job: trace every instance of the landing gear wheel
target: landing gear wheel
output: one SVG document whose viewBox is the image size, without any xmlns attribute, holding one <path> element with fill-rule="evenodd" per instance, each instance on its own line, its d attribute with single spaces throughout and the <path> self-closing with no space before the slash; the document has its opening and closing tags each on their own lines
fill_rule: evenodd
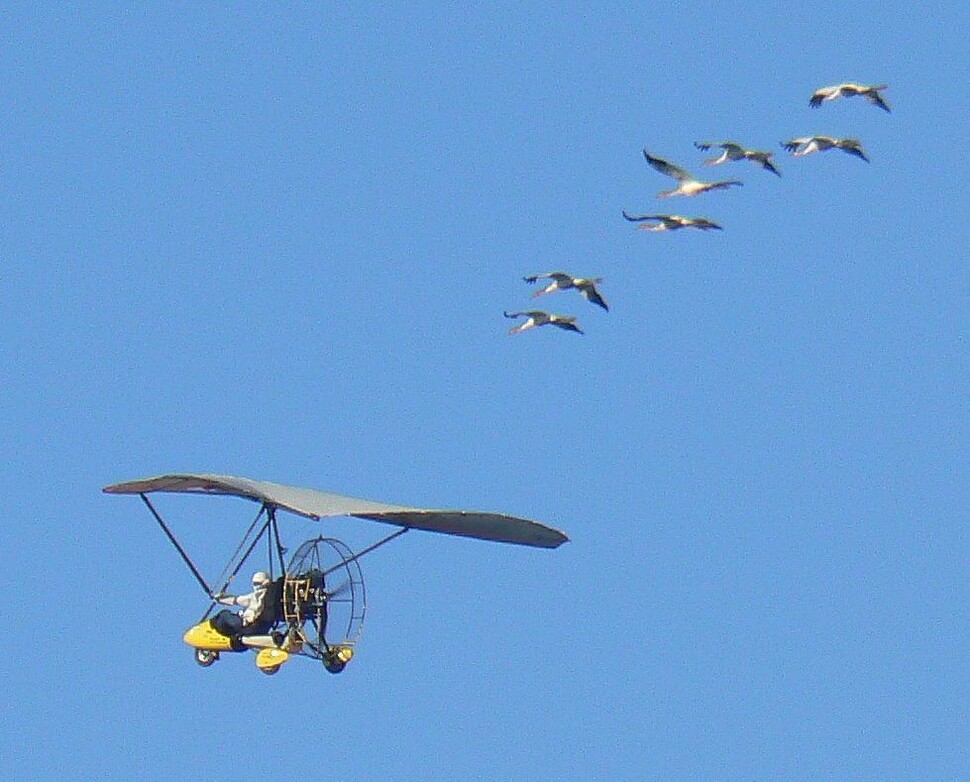
<svg viewBox="0 0 970 782">
<path fill-rule="evenodd" d="M 219 659 L 219 655 L 218 651 L 213 651 L 201 649 L 196 649 L 194 655 L 195 661 L 202 667 L 208 667 L 214 664 Z"/>
<path fill-rule="evenodd" d="M 347 645 L 331 646 L 324 654 L 322 658 L 325 667 L 328 672 L 335 674 L 342 672 L 354 655 L 352 646 Z"/>
<path fill-rule="evenodd" d="M 365 610 L 365 590 L 360 566 L 349 548 L 339 540 L 320 537 L 305 542 L 295 552 L 287 569 L 284 587 L 283 606 L 284 617 L 291 629 L 297 628 L 302 638 L 302 654 L 323 661 L 329 671 L 333 665 L 335 673 L 343 669 L 352 654 L 352 649 L 361 634 Z M 335 651 L 345 647 L 351 652 L 337 656 Z"/>
<path fill-rule="evenodd" d="M 280 669 L 281 665 L 275 665 L 277 666 L 258 668 L 261 672 L 269 676 L 276 674 Z"/>
</svg>

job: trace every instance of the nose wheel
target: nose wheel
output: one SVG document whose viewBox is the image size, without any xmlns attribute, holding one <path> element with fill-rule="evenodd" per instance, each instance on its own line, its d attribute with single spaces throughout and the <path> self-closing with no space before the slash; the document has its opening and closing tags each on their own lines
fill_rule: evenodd
<svg viewBox="0 0 970 782">
<path fill-rule="evenodd" d="M 217 651 L 213 651 L 201 649 L 196 649 L 194 655 L 196 663 L 202 667 L 209 667 L 215 663 L 219 658 L 219 654 Z"/>
</svg>

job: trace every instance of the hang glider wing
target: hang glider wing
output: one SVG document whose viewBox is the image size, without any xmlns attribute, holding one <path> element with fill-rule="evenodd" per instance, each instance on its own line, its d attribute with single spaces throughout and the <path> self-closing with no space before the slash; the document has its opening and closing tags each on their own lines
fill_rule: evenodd
<svg viewBox="0 0 970 782">
<path fill-rule="evenodd" d="M 569 539 L 564 533 L 537 522 L 502 514 L 470 511 L 422 509 L 363 500 L 315 490 L 237 477 L 208 474 L 173 474 L 113 484 L 104 488 L 104 492 L 114 494 L 144 494 L 155 492 L 225 495 L 246 498 L 316 520 L 337 516 L 349 516 L 427 531 L 500 542 L 554 549 Z"/>
</svg>

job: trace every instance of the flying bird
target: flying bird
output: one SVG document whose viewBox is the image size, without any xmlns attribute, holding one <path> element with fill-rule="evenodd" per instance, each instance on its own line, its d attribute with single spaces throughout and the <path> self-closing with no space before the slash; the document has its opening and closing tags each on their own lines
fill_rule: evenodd
<svg viewBox="0 0 970 782">
<path fill-rule="evenodd" d="M 810 137 L 794 138 L 780 144 L 795 156 L 803 156 L 817 152 L 836 148 L 865 161 L 869 162 L 859 140 L 848 138 L 836 138 L 825 136 L 814 136 Z"/>
<path fill-rule="evenodd" d="M 535 327 L 548 325 L 552 325 L 562 329 L 576 332 L 580 334 L 584 333 L 575 323 L 576 317 L 548 313 L 544 311 L 535 310 L 520 312 L 503 312 L 504 316 L 512 319 L 525 316 L 526 320 L 510 329 L 509 334 L 514 335 Z"/>
<path fill-rule="evenodd" d="M 703 182 L 698 180 L 687 171 L 663 159 L 652 156 L 644 148 L 643 153 L 649 165 L 659 172 L 675 179 L 679 182 L 678 187 L 672 190 L 659 192 L 657 198 L 669 197 L 678 195 L 693 196 L 715 189 L 726 189 L 732 186 L 740 186 L 744 183 L 737 180 L 730 180 L 714 182 Z"/>
<path fill-rule="evenodd" d="M 834 86 L 819 88 L 812 95 L 809 102 L 813 108 L 817 108 L 825 101 L 830 101 L 842 97 L 863 96 L 872 104 L 888 112 L 892 111 L 880 93 L 889 86 L 885 84 L 869 86 L 852 83 L 843 83 Z"/>
<path fill-rule="evenodd" d="M 690 218 L 677 215 L 633 215 L 623 210 L 622 215 L 627 221 L 644 223 L 636 227 L 641 230 L 658 231 L 677 230 L 683 228 L 697 228 L 703 230 L 723 230 L 721 226 L 703 217 Z"/>
<path fill-rule="evenodd" d="M 580 278 L 561 272 L 554 272 L 523 277 L 523 280 L 531 284 L 535 283 L 540 279 L 552 280 L 546 286 L 536 291 L 531 297 L 534 298 L 560 290 L 573 288 L 579 291 L 583 297 L 592 303 L 608 311 L 609 307 L 595 286 L 602 281 L 602 278 Z"/>
<path fill-rule="evenodd" d="M 780 173 L 771 160 L 773 153 L 769 151 L 764 151 L 748 149 L 735 142 L 728 141 L 720 142 L 695 142 L 694 147 L 705 152 L 715 146 L 723 150 L 720 156 L 706 160 L 705 165 L 712 166 L 719 165 L 729 161 L 736 161 L 751 160 L 765 169 L 781 177 Z"/>
</svg>

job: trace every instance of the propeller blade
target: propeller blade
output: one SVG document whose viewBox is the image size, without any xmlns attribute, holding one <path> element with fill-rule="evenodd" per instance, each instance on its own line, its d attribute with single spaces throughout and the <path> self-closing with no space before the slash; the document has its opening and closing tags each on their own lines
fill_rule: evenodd
<svg viewBox="0 0 970 782">
<path fill-rule="evenodd" d="M 343 595 L 350 591 L 351 586 L 351 582 L 348 580 L 342 583 L 334 589 L 326 592 L 327 599 L 331 600 L 336 597 Z"/>
</svg>

